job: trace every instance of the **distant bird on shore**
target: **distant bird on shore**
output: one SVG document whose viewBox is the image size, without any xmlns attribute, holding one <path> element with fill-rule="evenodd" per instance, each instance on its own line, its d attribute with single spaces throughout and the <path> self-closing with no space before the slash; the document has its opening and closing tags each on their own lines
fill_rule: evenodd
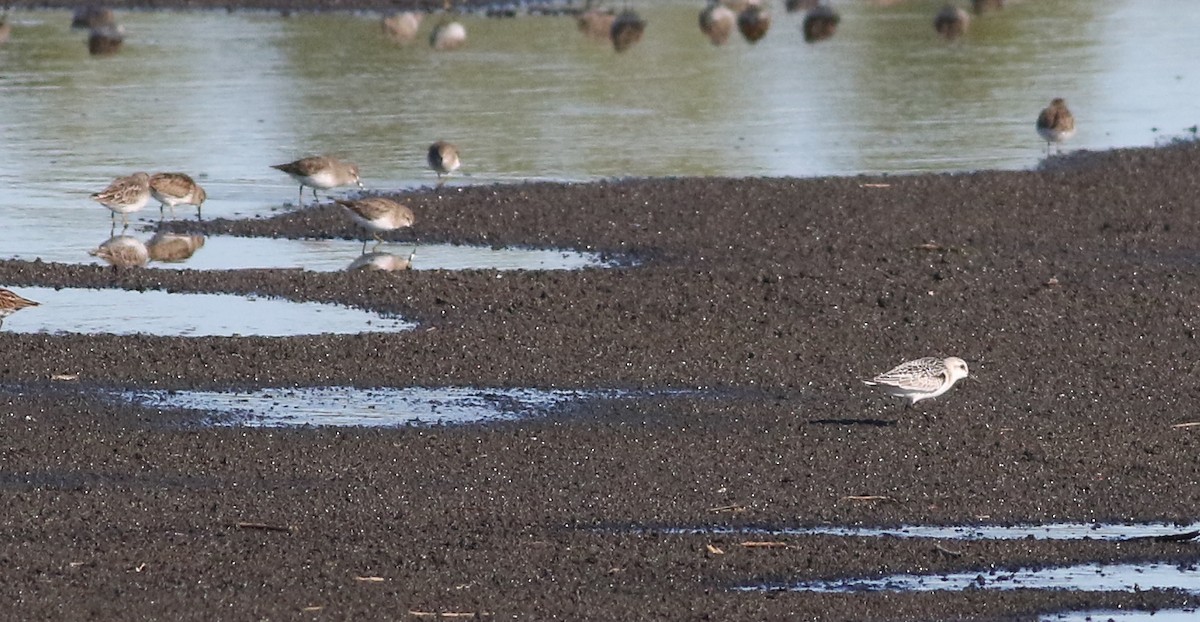
<svg viewBox="0 0 1200 622">
<path fill-rule="evenodd" d="M 113 226 L 115 227 L 115 216 L 120 212 L 124 226 L 128 228 L 128 214 L 140 210 L 145 207 L 150 198 L 149 174 L 141 171 L 129 176 L 117 178 L 102 191 L 93 194 L 89 197 L 112 211 Z"/>
<path fill-rule="evenodd" d="M 1075 118 L 1067 107 L 1063 98 L 1054 98 L 1046 108 L 1041 111 L 1036 122 L 1037 133 L 1047 142 L 1046 154 L 1050 154 L 1050 145 L 1054 143 L 1061 152 L 1061 143 L 1072 137 L 1075 133 Z"/>
<path fill-rule="evenodd" d="M 123 44 L 125 31 L 123 26 L 116 24 L 97 27 L 90 31 L 87 43 L 89 53 L 94 56 L 105 56 L 117 53 Z"/>
<path fill-rule="evenodd" d="M 115 16 L 112 10 L 106 7 L 95 5 L 88 5 L 76 9 L 73 14 L 71 25 L 71 29 L 85 29 L 90 30 L 107 26 L 116 26 Z"/>
<path fill-rule="evenodd" d="M 2 326 L 4 319 L 16 312 L 22 309 L 40 305 L 40 303 L 27 299 L 7 289 L 0 288 L 0 326 Z"/>
<path fill-rule="evenodd" d="M 443 21 L 435 26 L 430 36 L 430 44 L 433 49 L 437 51 L 448 51 L 457 49 L 465 45 L 467 38 L 467 33 L 465 28 L 459 21 Z"/>
<path fill-rule="evenodd" d="M 745 39 L 750 43 L 756 43 L 766 36 L 771 24 L 771 15 L 764 7 L 757 3 L 753 3 L 746 6 L 737 16 L 737 27 Z"/>
<path fill-rule="evenodd" d="M 952 357 L 943 359 L 934 357 L 926 357 L 905 362 L 890 370 L 862 382 L 870 386 L 877 386 L 890 395 L 911 400 L 910 405 L 922 400 L 936 397 L 948 391 L 958 380 L 967 378 L 969 374 L 966 362 L 962 358 Z"/>
<path fill-rule="evenodd" d="M 402 203 L 383 197 L 365 197 L 354 200 L 347 200 L 335 199 L 336 203 L 343 207 L 354 221 L 372 233 L 377 243 L 376 247 L 383 242 L 380 233 L 410 227 L 416 221 L 411 209 Z M 364 239 L 363 251 L 365 254 L 367 241 Z"/>
<path fill-rule="evenodd" d="M 620 52 L 625 51 L 640 41 L 644 33 L 646 22 L 640 15 L 631 9 L 626 9 L 616 16 L 612 24 L 609 36 L 615 51 Z"/>
<path fill-rule="evenodd" d="M 205 244 L 205 237 L 201 235 L 192 235 L 178 234 L 159 231 L 145 244 L 150 260 L 162 262 L 177 262 L 184 261 L 192 257 Z"/>
<path fill-rule="evenodd" d="M 303 188 L 307 186 L 313 189 L 314 201 L 319 201 L 317 189 L 326 190 L 355 183 L 362 188 L 357 165 L 329 156 L 322 155 L 308 157 L 280 165 L 272 165 L 272 167 L 287 174 L 300 184 L 299 193 L 299 207 L 303 207 Z"/>
<path fill-rule="evenodd" d="M 936 14 L 933 24 L 938 35 L 949 41 L 957 39 L 966 33 L 970 25 L 970 15 L 963 9 L 953 5 L 947 4 Z"/>
<path fill-rule="evenodd" d="M 828 5 L 822 4 L 806 12 L 802 25 L 802 32 L 806 43 L 814 43 L 830 38 L 835 34 L 840 22 L 840 15 Z"/>
<path fill-rule="evenodd" d="M 617 15 L 609 9 L 587 8 L 577 17 L 577 29 L 589 39 L 602 42 L 609 40 L 613 24 Z"/>
<path fill-rule="evenodd" d="M 728 40 L 736 26 L 737 16 L 734 12 L 716 0 L 710 0 L 708 6 L 699 14 L 699 28 L 710 40 L 712 44 L 717 46 L 725 44 Z"/>
<path fill-rule="evenodd" d="M 988 11 L 995 10 L 1001 10 L 1004 6 L 1004 0 L 973 0 L 972 4 L 974 12 L 977 14 L 982 14 Z"/>
<path fill-rule="evenodd" d="M 174 206 L 179 205 L 194 205 L 197 209 L 197 216 L 200 217 L 202 205 L 207 196 L 203 188 L 199 185 L 189 176 L 183 173 L 156 173 L 150 177 L 149 184 L 152 197 L 160 202 L 160 217 L 163 216 L 163 209 L 169 206 L 173 218 L 174 216 Z"/>
<path fill-rule="evenodd" d="M 402 11 L 402 12 L 386 15 L 381 20 L 381 28 L 385 35 L 395 43 L 402 45 L 408 45 L 416 39 L 424 14 L 412 11 Z"/>
<path fill-rule="evenodd" d="M 416 248 L 406 258 L 392 253 L 380 252 L 367 253 L 357 258 L 347 267 L 347 271 L 368 270 L 392 272 L 397 271 L 411 270 L 416 253 Z"/>
<path fill-rule="evenodd" d="M 130 235 L 118 235 L 107 240 L 97 248 L 88 253 L 98 258 L 117 268 L 142 267 L 146 265 L 150 259 L 149 251 L 144 243 Z"/>
<path fill-rule="evenodd" d="M 458 148 L 454 144 L 444 141 L 437 141 L 430 146 L 427 152 L 427 162 L 430 168 L 438 174 L 438 186 L 444 183 L 443 176 L 457 170 L 461 164 Z"/>
</svg>

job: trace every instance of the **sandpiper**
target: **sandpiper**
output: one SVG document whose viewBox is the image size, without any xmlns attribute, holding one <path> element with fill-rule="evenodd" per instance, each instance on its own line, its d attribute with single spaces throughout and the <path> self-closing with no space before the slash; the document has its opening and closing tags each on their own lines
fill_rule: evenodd
<svg viewBox="0 0 1200 622">
<path fill-rule="evenodd" d="M 1046 108 L 1042 110 L 1037 119 L 1036 124 L 1037 133 L 1047 142 L 1047 156 L 1050 151 L 1050 146 L 1053 142 L 1061 152 L 1061 143 L 1075 135 L 1075 119 L 1062 98 L 1054 98 Z"/>
<path fill-rule="evenodd" d="M 726 43 L 735 27 L 737 16 L 733 11 L 715 0 L 710 0 L 708 6 L 700 13 L 699 20 L 700 29 L 710 40 L 713 45 L 722 45 Z"/>
<path fill-rule="evenodd" d="M 202 205 L 206 198 L 206 192 L 189 176 L 183 173 L 156 173 L 150 177 L 149 182 L 151 195 L 160 202 L 160 217 L 162 216 L 164 207 L 170 206 L 173 217 L 175 205 L 194 205 L 197 209 L 197 214 L 199 218 Z"/>
<path fill-rule="evenodd" d="M 386 16 L 381 19 L 381 27 L 385 35 L 394 42 L 400 45 L 407 45 L 414 41 L 418 32 L 423 16 L 423 14 L 413 11 L 404 11 Z"/>
<path fill-rule="evenodd" d="M 806 43 L 815 43 L 830 38 L 835 34 L 840 21 L 840 15 L 830 6 L 822 4 L 807 12 L 802 23 L 802 32 Z"/>
<path fill-rule="evenodd" d="M 759 4 L 750 4 L 738 14 L 737 19 L 738 29 L 746 40 L 751 43 L 756 43 L 766 35 L 771 24 L 771 14 Z"/>
<path fill-rule="evenodd" d="M 970 24 L 970 15 L 962 8 L 947 3 L 935 16 L 933 25 L 939 36 L 949 41 L 957 39 L 966 33 Z"/>
<path fill-rule="evenodd" d="M 434 170 L 438 175 L 438 186 L 443 183 L 442 177 L 458 169 L 461 164 L 458 149 L 454 144 L 444 141 L 437 141 L 430 146 L 427 153 L 427 162 L 430 168 Z"/>
<path fill-rule="evenodd" d="M 906 362 L 863 383 L 872 386 L 878 386 L 890 395 L 911 399 L 910 406 L 923 399 L 934 398 L 948 391 L 957 380 L 967 378 L 969 374 L 966 362 L 962 358 L 952 357 L 943 359 L 934 357 L 926 357 Z"/>
<path fill-rule="evenodd" d="M 415 219 L 412 210 L 402 203 L 383 197 L 367 197 L 354 200 L 346 200 L 334 199 L 338 204 L 345 208 L 354 221 L 372 233 L 379 246 L 383 241 L 379 233 L 412 226 Z M 363 252 L 368 241 L 364 240 Z"/>
<path fill-rule="evenodd" d="M 437 51 L 448 51 L 457 49 L 465 45 L 467 38 L 467 33 L 465 28 L 460 22 L 454 21 L 443 21 L 435 26 L 430 35 L 430 44 L 433 49 Z"/>
<path fill-rule="evenodd" d="M 25 298 L 7 289 L 0 288 L 0 325 L 2 325 L 4 319 L 10 315 L 24 308 L 35 306 L 39 306 L 39 303 Z"/>
<path fill-rule="evenodd" d="M 89 196 L 94 200 L 100 203 L 112 211 L 113 226 L 115 227 L 115 217 L 117 213 L 122 214 L 123 225 L 128 226 L 128 214 L 142 209 L 147 203 L 150 197 L 149 174 L 141 171 L 129 176 L 118 178 L 103 190 Z"/>
<path fill-rule="evenodd" d="M 315 201 L 319 200 L 316 189 L 327 190 L 344 185 L 357 184 L 360 188 L 364 187 L 359 178 L 359 169 L 355 164 L 343 161 L 333 157 L 321 155 L 303 158 L 286 164 L 275 165 L 271 167 L 286 173 L 300 184 L 299 206 L 303 208 L 303 189 L 306 185 L 312 188 Z"/>
<path fill-rule="evenodd" d="M 646 22 L 640 15 L 631 9 L 626 9 L 616 16 L 610 29 L 609 36 L 616 52 L 622 52 L 628 49 L 640 41 L 644 33 Z"/>
<path fill-rule="evenodd" d="M 577 28 L 589 39 L 600 42 L 605 42 L 609 40 L 612 25 L 616 17 L 615 13 L 610 10 L 602 9 L 587 9 L 577 17 Z"/>
</svg>

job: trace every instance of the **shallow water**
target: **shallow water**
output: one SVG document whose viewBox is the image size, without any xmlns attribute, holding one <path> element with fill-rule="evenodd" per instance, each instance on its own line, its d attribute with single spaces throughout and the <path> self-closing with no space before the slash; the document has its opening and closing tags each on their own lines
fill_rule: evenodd
<svg viewBox="0 0 1200 622">
<path fill-rule="evenodd" d="M 536 415 L 564 402 L 615 395 L 610 392 L 552 391 L 529 389 L 483 389 L 463 387 L 362 389 L 350 387 L 316 387 L 292 389 L 261 389 L 245 392 L 199 391 L 143 391 L 126 394 L 127 398 L 148 407 L 204 410 L 220 413 L 219 422 L 256 427 L 297 426 L 357 426 L 386 427 L 417 424 L 460 424 L 508 419 Z"/>
<path fill-rule="evenodd" d="M 392 332 L 411 329 L 416 325 L 397 318 L 340 306 L 315 303 L 298 303 L 285 300 L 228 295 L 167 293 L 160 291 L 138 291 L 107 289 L 21 287 L 13 289 L 18 294 L 38 302 L 40 306 L 23 309 L 4 320 L 1 330 L 18 333 L 77 333 L 142 334 L 191 337 L 248 335 L 283 336 L 310 334 L 354 334 L 364 332 Z"/>
<path fill-rule="evenodd" d="M 1193 566 L 1179 566 L 1174 564 L 1147 563 L 1143 564 L 1084 564 L 1073 566 L 1038 569 L 1021 569 L 1013 571 L 980 571 L 935 575 L 894 575 L 877 579 L 858 579 L 800 582 L 789 584 L 764 584 L 737 588 L 743 591 L 795 591 L 832 593 L 893 591 L 908 592 L 980 590 L 1057 589 L 1085 592 L 1150 590 L 1179 590 L 1192 594 L 1200 594 L 1200 568 Z"/>
<path fill-rule="evenodd" d="M 1039 622 L 1106 622 L 1110 621 L 1115 622 L 1195 622 L 1200 616 L 1200 611 L 1193 609 L 1164 609 L 1155 611 L 1126 611 L 1104 610 L 1072 612 L 1044 615 L 1039 618 Z"/>
<path fill-rule="evenodd" d="M 804 536 L 825 535 L 847 537 L 887 537 L 962 540 L 1010 540 L 1023 539 L 1046 540 L 1092 540 L 1117 541 L 1138 538 L 1168 537 L 1200 531 L 1200 523 L 1181 524 L 1153 523 L 1106 524 L 1100 523 L 1052 523 L 1041 525 L 1026 525 L 908 526 L 886 529 L 828 526 L 805 528 L 718 528 L 672 529 L 664 530 L 669 533 L 726 535 L 733 534 L 781 536 Z"/>
<path fill-rule="evenodd" d="M 309 239 L 300 240 L 222 236 L 207 236 L 203 245 L 187 260 L 176 262 L 151 262 L 149 267 L 209 270 L 222 270 L 252 268 L 296 268 L 314 271 L 344 271 L 363 254 L 363 243 L 359 241 L 332 239 L 325 240 Z M 519 248 L 498 248 L 462 245 L 385 243 L 376 248 L 373 241 L 366 245 L 367 253 L 390 253 L 405 261 L 415 249 L 412 270 L 457 270 L 480 269 L 515 270 L 569 270 L 612 265 L 595 254 L 558 250 Z M 87 253 L 107 239 L 107 230 L 102 237 L 80 248 L 64 240 L 49 247 L 36 248 L 36 240 L 23 239 L 4 244 L 0 258 L 20 257 L 60 263 L 105 264 Z M 125 233 L 147 243 L 153 235 L 143 232 Z"/>
<path fill-rule="evenodd" d="M 417 44 L 400 48 L 383 37 L 375 15 L 280 15 L 248 12 L 118 12 L 128 32 L 125 48 L 113 57 L 90 58 L 66 11 L 16 11 L 12 40 L 0 48 L 0 94 L 5 106 L 0 164 L 1 255 L 35 256 L 61 244 L 77 250 L 95 244 L 109 230 L 109 212 L 86 198 L 117 176 L 137 170 L 182 170 L 195 176 L 208 189 L 207 217 L 253 217 L 296 202 L 296 185 L 269 166 L 316 152 L 335 152 L 359 162 L 368 189 L 392 190 L 434 183 L 423 162 L 425 146 L 439 137 L 457 142 L 464 153 L 464 171 L 450 183 L 666 175 L 811 175 L 1030 167 L 1043 156 L 1032 120 L 1053 95 L 1066 96 L 1080 122 L 1070 149 L 1153 144 L 1164 135 L 1179 136 L 1200 121 L 1193 102 L 1200 100 L 1199 41 L 1191 26 L 1200 21 L 1200 3 L 1163 0 L 1012 2 L 1005 10 L 977 19 L 963 41 L 946 45 L 935 38 L 930 22 L 942 0 L 914 0 L 883 9 L 862 1 L 837 3 L 844 19 L 834 39 L 805 45 L 799 32 L 800 17 L 777 10 L 769 36 L 753 47 L 736 37 L 726 47 L 712 47 L 695 26 L 700 2 L 634 2 L 649 23 L 644 41 L 623 55 L 581 37 L 570 17 L 499 20 L 463 16 L 471 40 L 465 50 L 438 54 L 423 42 L 436 19 L 427 19 Z"/>
</svg>

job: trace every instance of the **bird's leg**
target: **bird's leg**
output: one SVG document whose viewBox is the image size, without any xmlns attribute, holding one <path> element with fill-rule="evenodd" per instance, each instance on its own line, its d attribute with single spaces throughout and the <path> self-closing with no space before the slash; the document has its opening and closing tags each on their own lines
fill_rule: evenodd
<svg viewBox="0 0 1200 622">
<path fill-rule="evenodd" d="M 317 188 L 314 186 L 312 189 L 315 203 L 319 203 L 319 198 L 317 194 Z"/>
<path fill-rule="evenodd" d="M 302 208 L 303 206 L 303 189 L 304 185 L 302 183 L 299 188 L 299 190 L 298 207 Z"/>
<path fill-rule="evenodd" d="M 366 255 L 366 250 L 368 241 L 364 238 L 362 250 L 362 254 Z"/>
</svg>

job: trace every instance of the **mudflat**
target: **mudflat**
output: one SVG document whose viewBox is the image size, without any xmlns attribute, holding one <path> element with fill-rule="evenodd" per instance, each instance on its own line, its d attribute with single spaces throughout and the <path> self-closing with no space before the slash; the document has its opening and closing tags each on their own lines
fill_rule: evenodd
<svg viewBox="0 0 1200 622">
<path fill-rule="evenodd" d="M 1191 144 L 1056 157 L 1039 171 L 809 179 L 665 179 L 433 189 L 395 195 L 417 214 L 413 229 L 389 234 L 392 241 L 517 245 L 594 251 L 614 259 L 617 267 L 577 271 L 340 273 L 264 270 L 203 272 L 0 261 L 0 284 L 252 293 L 396 312 L 420 324 L 414 332 L 344 336 L 191 338 L 0 332 L 0 432 L 2 436 L 0 590 L 9 617 L 23 619 L 454 619 L 724 620 L 733 619 L 1030 619 L 1039 612 L 1081 608 L 1195 606 L 1195 597 L 1163 592 L 970 591 L 926 594 L 743 592 L 731 588 L 767 582 L 1126 560 L 1195 564 L 1200 554 L 1190 542 L 998 541 L 936 543 L 923 540 L 672 533 L 670 527 L 946 524 L 1079 521 L 1196 521 L 1200 498 L 1200 427 L 1178 426 L 1200 421 L 1196 334 L 1200 327 L 1200 146 Z M 105 397 L 109 390 L 327 386 L 523 387 L 638 390 L 633 397 L 568 405 L 540 418 L 481 425 L 379 429 L 274 429 L 204 426 L 205 413 L 147 409 Z M 941 397 L 908 408 L 858 382 L 905 360 L 925 355 L 963 357 L 972 375 Z M 332 204 L 264 219 L 167 224 L 167 228 L 239 235 L 357 237 L 363 233 Z"/>
</svg>

